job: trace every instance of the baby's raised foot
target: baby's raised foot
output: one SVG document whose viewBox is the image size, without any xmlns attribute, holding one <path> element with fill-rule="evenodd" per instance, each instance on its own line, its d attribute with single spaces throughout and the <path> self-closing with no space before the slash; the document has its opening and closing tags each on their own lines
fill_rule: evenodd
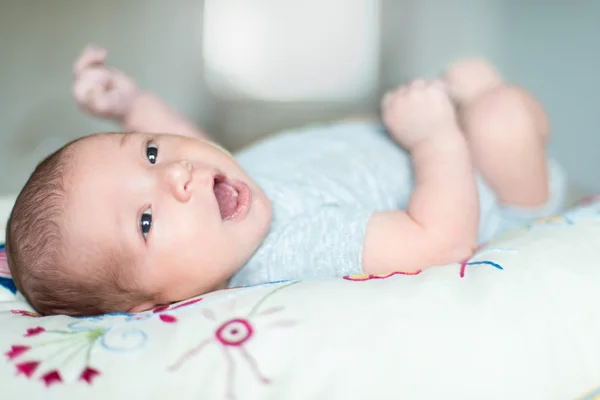
<svg viewBox="0 0 600 400">
<path fill-rule="evenodd" d="M 464 106 L 478 99 L 483 95 L 494 89 L 504 85 L 503 79 L 493 66 L 484 59 L 476 58 L 470 58 L 461 60 L 447 67 L 444 73 L 444 80 L 447 84 L 449 93 L 453 100 L 460 106 Z"/>
<path fill-rule="evenodd" d="M 438 80 L 430 81 L 416 80 L 407 85 L 400 86 L 393 91 L 387 93 L 382 100 L 382 118 L 393 138 L 401 145 L 410 151 L 421 142 L 447 134 L 459 132 L 453 105 L 448 95 L 445 84 Z"/>
</svg>

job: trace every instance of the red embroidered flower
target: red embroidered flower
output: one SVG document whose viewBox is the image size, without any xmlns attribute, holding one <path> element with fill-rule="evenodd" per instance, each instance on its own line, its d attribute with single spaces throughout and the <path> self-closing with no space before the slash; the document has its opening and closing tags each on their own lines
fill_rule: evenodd
<svg viewBox="0 0 600 400">
<path fill-rule="evenodd" d="M 18 357 L 30 349 L 30 347 L 29 346 L 19 345 L 13 345 L 9 351 L 5 353 L 9 360 L 11 360 Z"/>
<path fill-rule="evenodd" d="M 284 309 L 283 307 L 272 307 L 261 310 L 261 306 L 267 298 L 283 289 L 299 283 L 299 281 L 293 281 L 285 285 L 280 286 L 265 294 L 246 315 L 236 315 L 216 324 L 214 334 L 208 336 L 200 337 L 196 345 L 181 355 L 176 362 L 166 369 L 171 372 L 177 371 L 192 359 L 198 357 L 207 347 L 216 345 L 220 347 L 225 356 L 228 371 L 225 378 L 226 390 L 225 398 L 235 399 L 234 391 L 236 364 L 236 359 L 244 362 L 258 381 L 264 384 L 270 384 L 271 380 L 260 371 L 258 363 L 251 353 L 251 349 L 246 345 L 256 334 L 257 325 L 261 331 L 266 331 L 272 328 L 285 328 L 295 325 L 295 322 L 290 320 L 266 321 L 262 318 L 269 318 L 276 315 Z M 200 308 L 200 314 L 209 321 L 218 322 L 218 317 L 214 311 L 209 308 Z M 235 301 L 231 301 L 228 313 L 233 312 L 235 307 Z M 236 353 L 239 358 L 232 355 Z"/>
<path fill-rule="evenodd" d="M 58 342 L 62 346 L 65 341 L 71 340 L 76 346 L 73 355 L 82 354 L 86 354 L 84 368 L 79 379 L 91 385 L 94 378 L 100 375 L 100 372 L 94 369 L 89 366 L 89 353 L 91 349 L 100 338 L 106 333 L 106 329 L 92 329 L 88 331 L 48 331 L 40 326 L 33 328 L 29 328 L 23 336 L 29 338 L 39 335 L 45 334 L 50 335 L 57 334 L 61 335 L 63 339 Z M 13 362 L 17 371 L 17 375 L 23 375 L 28 378 L 32 378 L 37 375 L 47 388 L 55 384 L 64 383 L 59 369 L 43 370 L 43 360 L 30 360 L 16 361 L 20 358 L 33 349 L 52 345 L 52 340 L 41 344 L 29 346 L 25 345 L 12 345 L 10 350 L 5 353 L 9 361 Z M 88 343 L 85 347 L 81 347 L 84 341 Z"/>
<path fill-rule="evenodd" d="M 35 328 L 31 328 L 27 329 L 27 333 L 23 336 L 25 337 L 29 337 L 38 335 L 46 331 L 45 330 L 43 327 L 37 327 Z"/>
<path fill-rule="evenodd" d="M 250 321 L 244 318 L 237 318 L 228 321 L 222 324 L 215 333 L 217 340 L 222 344 L 226 346 L 235 346 L 233 347 L 241 346 L 249 340 L 254 335 L 254 329 L 251 324 Z"/>
<path fill-rule="evenodd" d="M 16 365 L 18 374 L 23 374 L 27 377 L 30 378 L 35 371 L 38 367 L 40 363 L 39 361 L 26 361 L 28 362 L 23 362 Z"/>
<path fill-rule="evenodd" d="M 91 385 L 93 381 L 96 377 L 100 375 L 100 372 L 92 368 L 88 367 L 83 371 L 79 379 L 84 381 Z"/>
<path fill-rule="evenodd" d="M 53 370 L 41 376 L 47 388 L 48 386 L 49 388 L 52 384 L 57 383 L 61 383 L 62 379 L 59 372 L 57 370 Z"/>
</svg>

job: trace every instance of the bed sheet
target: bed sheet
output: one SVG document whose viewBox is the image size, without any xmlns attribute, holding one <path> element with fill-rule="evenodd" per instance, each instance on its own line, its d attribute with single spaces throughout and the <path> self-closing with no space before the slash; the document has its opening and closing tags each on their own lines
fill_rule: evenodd
<svg viewBox="0 0 600 400">
<path fill-rule="evenodd" d="M 585 400 L 600 399 L 600 392 L 593 392 L 600 383 L 600 314 L 598 310 L 600 273 L 600 201 L 592 196 L 564 214 L 534 222 L 485 244 L 469 260 L 412 274 L 356 275 L 334 280 L 302 282 L 284 281 L 249 287 L 223 290 L 139 314 L 114 314 L 93 318 L 39 317 L 14 290 L 0 250 L 0 320 L 0 392 L 7 398 L 65 399 L 76 398 L 99 399 L 299 399 L 478 399 Z"/>
</svg>

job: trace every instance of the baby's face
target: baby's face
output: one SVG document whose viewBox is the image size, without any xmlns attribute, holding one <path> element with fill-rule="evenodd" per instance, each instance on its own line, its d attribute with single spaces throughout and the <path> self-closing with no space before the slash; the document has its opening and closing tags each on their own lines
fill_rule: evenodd
<svg viewBox="0 0 600 400">
<path fill-rule="evenodd" d="M 68 246 L 76 249 L 80 246 L 93 246 L 99 249 L 119 249 L 117 254 L 123 254 L 134 260 L 127 274 L 135 279 L 135 286 L 149 293 L 159 293 L 155 301 L 135 307 L 132 312 L 142 311 L 158 305 L 186 299 L 225 286 L 229 278 L 249 259 L 265 237 L 271 218 L 271 207 L 268 199 L 231 156 L 207 142 L 173 135 L 157 135 L 136 133 L 94 135 L 74 144 L 73 170 L 66 182 L 67 197 L 66 222 Z"/>
</svg>

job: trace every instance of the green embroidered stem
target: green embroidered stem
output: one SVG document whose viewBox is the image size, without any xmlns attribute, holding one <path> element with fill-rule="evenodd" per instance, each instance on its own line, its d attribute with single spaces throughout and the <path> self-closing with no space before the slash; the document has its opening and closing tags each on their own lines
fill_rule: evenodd
<svg viewBox="0 0 600 400">
<path fill-rule="evenodd" d="M 298 283 L 300 281 L 296 281 L 289 284 L 279 287 L 265 295 L 252 309 L 249 313 L 248 317 L 252 316 L 265 301 L 270 297 L 276 293 L 282 290 Z"/>
<path fill-rule="evenodd" d="M 67 350 L 73 347 L 74 344 L 78 344 L 83 341 L 84 345 L 88 343 L 87 338 L 78 338 L 74 340 L 70 340 L 67 346 L 63 346 L 58 348 L 58 350 L 53 353 L 49 356 L 44 359 L 44 361 L 48 361 L 53 359 L 57 357 L 58 355 L 62 354 Z"/>
<path fill-rule="evenodd" d="M 63 364 L 63 366 L 67 366 L 68 365 L 74 360 L 76 356 L 80 354 L 82 350 L 91 345 L 90 344 L 89 342 L 85 342 L 80 346 L 75 349 L 65 360 Z"/>
</svg>

